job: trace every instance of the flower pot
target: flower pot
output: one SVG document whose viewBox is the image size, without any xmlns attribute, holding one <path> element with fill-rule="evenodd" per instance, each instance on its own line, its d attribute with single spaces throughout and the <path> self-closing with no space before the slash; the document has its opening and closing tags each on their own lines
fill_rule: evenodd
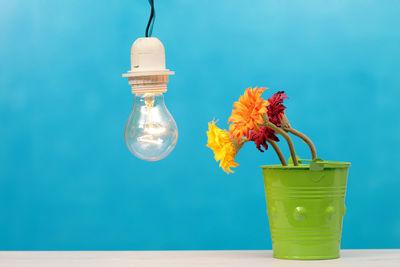
<svg viewBox="0 0 400 267">
<path fill-rule="evenodd" d="M 349 163 L 341 162 L 330 162 L 319 160 L 315 160 L 307 164 L 283 166 L 279 165 L 262 166 L 270 228 L 272 240 L 273 254 L 275 258 L 303 260 L 331 259 L 339 257 L 342 226 L 342 220 L 346 210 L 344 203 Z"/>
</svg>

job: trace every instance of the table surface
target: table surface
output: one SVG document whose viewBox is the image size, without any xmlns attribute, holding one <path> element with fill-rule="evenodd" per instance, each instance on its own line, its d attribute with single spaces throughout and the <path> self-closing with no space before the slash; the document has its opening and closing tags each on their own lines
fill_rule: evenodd
<svg viewBox="0 0 400 267">
<path fill-rule="evenodd" d="M 83 267 L 89 267 L 94 266 L 99 267 L 108 266 L 106 267 L 133 266 L 137 267 L 146 266 L 172 266 L 176 267 L 185 266 L 206 266 L 210 267 L 217 266 L 264 266 L 280 267 L 284 266 L 297 267 L 308 266 L 306 267 L 343 266 L 355 267 L 357 266 L 368 267 L 372 266 L 377 267 L 400 267 L 400 249 L 393 249 L 391 250 L 341 250 L 341 258 L 332 260 L 310 261 L 281 260 L 272 258 L 272 251 L 266 250 L 230 251 L 0 251 L 0 266 L 14 266 L 23 267 L 27 266 L 34 267 L 40 266 L 49 267 L 62 267 L 66 266 Z"/>
</svg>

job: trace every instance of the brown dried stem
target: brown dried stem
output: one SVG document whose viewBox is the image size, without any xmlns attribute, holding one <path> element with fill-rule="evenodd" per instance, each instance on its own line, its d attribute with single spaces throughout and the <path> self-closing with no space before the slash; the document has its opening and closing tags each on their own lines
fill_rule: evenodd
<svg viewBox="0 0 400 267">
<path fill-rule="evenodd" d="M 314 145 L 312 141 L 304 134 L 300 132 L 295 129 L 291 128 L 287 129 L 288 132 L 300 138 L 309 146 L 311 153 L 312 159 L 316 159 L 317 157 L 316 150 Z"/>
<path fill-rule="evenodd" d="M 271 145 L 278 156 L 278 157 L 280 161 L 283 166 L 287 166 L 287 163 L 279 147 L 273 140 L 269 139 L 267 139 L 267 142 Z M 231 137 L 232 142 L 234 147 L 235 152 L 235 156 L 236 155 L 246 142 L 251 141 L 246 138 L 241 138 L 243 139 L 239 142 L 235 139 Z"/>
<path fill-rule="evenodd" d="M 282 127 L 285 131 L 290 133 L 300 138 L 309 146 L 311 153 L 312 159 L 318 158 L 317 157 L 317 155 L 315 147 L 311 139 L 304 134 L 297 130 L 291 127 L 291 126 L 285 114 L 282 119 Z"/>
<path fill-rule="evenodd" d="M 290 137 L 286 132 L 286 131 L 282 129 L 274 124 L 270 122 L 267 114 L 264 114 L 263 117 L 264 122 L 264 126 L 266 126 L 270 128 L 278 134 L 282 135 L 284 137 L 288 144 L 292 160 L 293 160 L 293 164 L 296 166 L 298 166 L 298 162 L 295 151 L 293 143 Z"/>
<path fill-rule="evenodd" d="M 278 156 L 280 161 L 283 166 L 287 166 L 287 163 L 280 149 L 279 148 L 279 147 L 273 140 L 269 139 L 267 139 L 267 141 L 273 148 Z"/>
<path fill-rule="evenodd" d="M 231 137 L 232 143 L 235 151 L 235 155 L 237 155 L 237 154 L 242 147 L 243 147 L 246 142 L 248 142 L 248 139 L 244 138 L 239 142 L 234 138 Z"/>
<path fill-rule="evenodd" d="M 294 166 L 298 166 L 298 162 L 295 151 L 293 143 L 289 135 L 283 130 L 279 127 L 272 123 L 268 121 L 264 121 L 264 125 L 270 128 L 276 132 L 276 133 L 281 135 L 284 137 L 288 144 L 291 156 Z"/>
</svg>

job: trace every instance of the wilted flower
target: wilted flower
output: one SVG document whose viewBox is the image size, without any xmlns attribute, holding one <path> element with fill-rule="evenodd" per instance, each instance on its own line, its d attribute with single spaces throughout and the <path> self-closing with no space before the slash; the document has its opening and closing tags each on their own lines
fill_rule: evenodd
<svg viewBox="0 0 400 267">
<path fill-rule="evenodd" d="M 266 106 L 268 105 L 268 101 L 264 100 L 261 95 L 266 88 L 259 88 L 255 87 L 254 89 L 250 88 L 247 88 L 243 96 L 240 96 L 239 101 L 234 103 L 232 112 L 231 116 L 228 121 L 228 123 L 232 123 L 229 128 L 230 134 L 239 142 L 243 136 L 250 138 L 250 131 L 258 131 L 259 127 L 258 125 L 263 123 L 263 115 L 266 111 Z"/>
<path fill-rule="evenodd" d="M 268 148 L 267 139 L 269 139 L 273 141 L 279 141 L 279 138 L 275 135 L 273 130 L 271 128 L 267 127 L 263 126 L 265 127 L 261 127 L 257 133 L 253 132 L 250 135 L 250 140 L 255 142 L 257 148 L 260 152 L 264 152 L 261 147 L 262 146 L 266 151 Z"/>
<path fill-rule="evenodd" d="M 207 147 L 211 148 L 214 153 L 214 157 L 216 161 L 220 161 L 220 167 L 228 174 L 233 172 L 229 167 L 236 167 L 240 164 L 234 162 L 236 154 L 231 138 L 228 132 L 217 127 L 214 121 L 208 123 L 209 129 L 207 133 L 208 141 Z"/>
<path fill-rule="evenodd" d="M 287 98 L 285 93 L 283 92 L 285 91 L 280 91 L 272 95 L 268 100 L 269 104 L 267 107 L 267 114 L 270 122 L 271 122 L 276 125 L 276 126 L 281 127 L 281 122 L 284 112 L 286 108 L 283 104 L 283 100 Z"/>
</svg>

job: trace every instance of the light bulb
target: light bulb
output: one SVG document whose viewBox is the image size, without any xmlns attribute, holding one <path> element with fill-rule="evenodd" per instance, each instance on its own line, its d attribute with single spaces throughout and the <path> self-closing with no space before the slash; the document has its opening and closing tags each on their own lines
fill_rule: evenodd
<svg viewBox="0 0 400 267">
<path fill-rule="evenodd" d="M 164 102 L 164 97 L 162 93 L 141 93 L 135 95 L 133 108 L 125 127 L 125 142 L 131 152 L 138 158 L 149 161 L 156 161 L 165 158 L 174 148 L 177 141 L 178 133 L 176 124 L 173 118 L 167 109 Z"/>
<path fill-rule="evenodd" d="M 165 158 L 174 148 L 176 144 L 178 135 L 176 123 L 164 104 L 164 99 L 163 95 L 167 90 L 168 77 L 175 73 L 165 68 L 165 50 L 163 45 L 160 40 L 154 37 L 147 37 L 143 38 L 138 38 L 133 44 L 131 48 L 131 70 L 121 76 L 128 78 L 132 89 L 132 93 L 135 94 L 133 109 L 129 118 L 126 124 L 124 134 L 126 143 L 129 149 L 134 155 L 143 160 L 154 161 Z"/>
</svg>

